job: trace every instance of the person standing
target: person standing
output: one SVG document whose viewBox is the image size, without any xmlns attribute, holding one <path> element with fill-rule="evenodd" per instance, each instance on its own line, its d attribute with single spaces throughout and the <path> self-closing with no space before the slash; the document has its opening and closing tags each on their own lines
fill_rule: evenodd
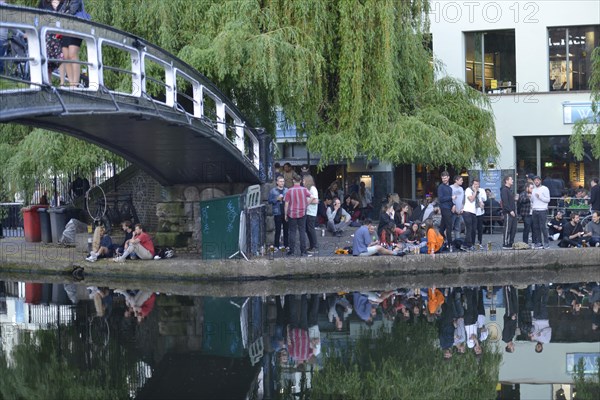
<svg viewBox="0 0 600 400">
<path fill-rule="evenodd" d="M 463 211 L 465 199 L 464 190 L 462 186 L 463 182 L 463 177 L 457 174 L 454 178 L 454 182 L 451 186 L 452 190 L 452 200 L 453 204 L 452 211 L 452 226 L 453 236 L 456 240 L 460 237 L 463 220 Z"/>
<path fill-rule="evenodd" d="M 476 179 L 472 179 L 472 186 L 467 188 L 464 193 L 465 201 L 462 215 L 465 223 L 465 240 L 461 250 L 469 251 L 474 249 L 475 237 L 477 226 L 477 219 L 476 212 L 479 201 L 478 197 L 479 193 L 478 187 L 479 181 Z"/>
<path fill-rule="evenodd" d="M 274 247 L 280 249 L 282 249 L 280 240 L 282 229 L 283 227 L 283 248 L 288 247 L 288 224 L 285 219 L 284 208 L 284 199 L 288 189 L 284 185 L 285 181 L 283 176 L 279 175 L 276 179 L 276 186 L 270 190 L 268 200 L 272 207 L 272 212 L 274 219 L 275 228 Z"/>
<path fill-rule="evenodd" d="M 599 181 L 599 179 L 595 177 L 591 179 L 590 184 L 590 207 L 592 212 L 596 211 L 600 211 L 600 186 L 598 185 Z"/>
<path fill-rule="evenodd" d="M 286 162 L 283 167 L 283 172 L 284 182 L 285 182 L 284 186 L 289 189 L 293 186 L 293 178 L 295 177 L 300 178 L 292 166 L 289 162 Z"/>
<path fill-rule="evenodd" d="M 543 344 L 551 342 L 552 329 L 549 322 L 549 315 L 547 310 L 548 294 L 548 287 L 545 285 L 538 285 L 533 290 L 533 310 L 532 329 L 528 336 L 530 340 L 536 342 L 535 349 L 535 353 L 541 353 L 543 350 Z"/>
<path fill-rule="evenodd" d="M 476 208 L 477 230 L 477 242 L 480 249 L 482 249 L 483 229 L 484 231 L 483 223 L 485 211 L 485 203 L 487 200 L 487 196 L 485 190 L 481 188 L 479 180 L 474 180 L 472 188 L 477 190 L 478 194 L 476 201 Z"/>
<path fill-rule="evenodd" d="M 512 249 L 517 228 L 517 220 L 515 202 L 515 197 L 512 190 L 513 182 L 513 177 L 508 175 L 504 177 L 504 184 L 501 190 L 501 194 L 502 210 L 504 217 L 503 242 L 503 249 Z"/>
<path fill-rule="evenodd" d="M 523 221 L 524 226 L 523 231 L 523 242 L 528 244 L 529 236 L 532 229 L 532 218 L 531 199 L 533 188 L 533 183 L 526 183 L 524 190 L 520 193 L 518 201 L 518 207 L 519 213 Z"/>
<path fill-rule="evenodd" d="M 289 235 L 289 250 L 287 254 L 289 256 L 293 255 L 294 251 L 296 231 L 298 232 L 300 245 L 300 250 L 301 256 L 307 256 L 306 239 L 306 211 L 311 194 L 306 188 L 300 185 L 302 179 L 297 175 L 293 175 L 293 186 L 287 190 L 284 199 L 284 211 L 285 219 L 288 223 Z"/>
<path fill-rule="evenodd" d="M 550 196 L 549 189 L 541 183 L 541 178 L 538 176 L 534 176 L 534 187 L 532 191 L 531 201 L 532 213 L 533 240 L 536 248 L 548 248 L 549 244 L 547 224 L 547 218 L 548 204 L 550 201 Z"/>
<path fill-rule="evenodd" d="M 318 251 L 317 236 L 315 229 L 319 200 L 318 191 L 314 183 L 314 178 L 310 175 L 304 175 L 303 178 L 304 187 L 308 189 L 310 193 L 310 197 L 306 212 L 306 230 L 309 241 L 309 246 L 308 253 L 313 253 Z"/>
<path fill-rule="evenodd" d="M 442 183 L 438 187 L 437 191 L 438 199 L 438 204 L 441 211 L 441 216 L 442 218 L 439 230 L 442 235 L 445 235 L 445 239 L 449 247 L 452 245 L 452 231 L 453 213 L 452 211 L 454 206 L 453 201 L 454 200 L 452 190 L 452 188 L 448 185 L 450 176 L 447 171 L 443 171 L 441 174 Z"/>
</svg>

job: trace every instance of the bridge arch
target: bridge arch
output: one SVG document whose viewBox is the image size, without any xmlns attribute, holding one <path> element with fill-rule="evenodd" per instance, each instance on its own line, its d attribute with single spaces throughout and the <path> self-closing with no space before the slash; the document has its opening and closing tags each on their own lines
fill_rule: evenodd
<svg viewBox="0 0 600 400">
<path fill-rule="evenodd" d="M 27 55 L 5 58 L 5 63 L 19 63 L 27 66 L 28 74 L 12 75 L 1 71 L 0 79 L 11 83 L 0 88 L 0 122 L 14 122 L 62 132 L 96 144 L 116 153 L 145 170 L 161 184 L 168 185 L 196 182 L 241 182 L 256 183 L 266 181 L 271 173 L 269 152 L 271 147 L 270 138 L 260 130 L 253 128 L 231 100 L 203 75 L 181 60 L 166 51 L 131 34 L 108 26 L 66 15 L 30 8 L 2 5 L 0 9 L 0 28 L 5 28 L 14 33 L 20 31 L 27 34 Z M 80 37 L 85 42 L 86 56 L 79 63 L 86 69 L 89 82 L 85 87 L 53 87 L 48 70 L 48 62 L 59 61 L 47 57 L 46 40 L 49 33 Z M 127 68 L 105 64 L 104 54 L 122 53 L 130 62 Z M 125 78 L 128 87 L 110 88 L 106 86 L 107 78 L 111 73 Z"/>
</svg>

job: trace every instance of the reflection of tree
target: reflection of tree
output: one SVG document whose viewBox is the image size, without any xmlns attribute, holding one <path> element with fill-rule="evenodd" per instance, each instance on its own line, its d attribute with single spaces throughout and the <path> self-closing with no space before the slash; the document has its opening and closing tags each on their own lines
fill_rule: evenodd
<svg viewBox="0 0 600 400">
<path fill-rule="evenodd" d="M 46 399 L 129 398 L 128 372 L 134 370 L 133 361 L 113 339 L 103 350 L 95 349 L 91 357 L 87 355 L 89 349 L 85 339 L 79 336 L 79 330 L 74 326 L 67 327 L 61 326 L 60 331 L 56 329 L 36 331 L 30 334 L 23 333 L 21 343 L 14 347 L 9 355 L 0 350 L 0 399 L 27 399 L 42 398 Z"/>
<path fill-rule="evenodd" d="M 584 375 L 584 361 L 582 357 L 575 367 L 575 373 L 573 377 L 574 382 L 577 393 L 577 400 L 596 400 L 600 399 L 600 357 L 596 358 L 597 368 L 597 372 L 593 375 Z"/>
<path fill-rule="evenodd" d="M 441 351 L 437 345 L 437 330 L 434 325 L 426 323 L 407 324 L 399 323 L 394 326 L 391 333 L 381 331 L 363 334 L 357 341 L 351 355 L 328 355 L 325 359 L 323 369 L 314 374 L 311 397 L 318 398 L 333 398 L 356 399 L 374 398 L 381 399 L 495 399 L 501 355 L 490 346 L 486 346 L 482 357 L 478 360 L 471 351 L 463 355 L 456 354 L 449 362 L 443 360 Z"/>
</svg>

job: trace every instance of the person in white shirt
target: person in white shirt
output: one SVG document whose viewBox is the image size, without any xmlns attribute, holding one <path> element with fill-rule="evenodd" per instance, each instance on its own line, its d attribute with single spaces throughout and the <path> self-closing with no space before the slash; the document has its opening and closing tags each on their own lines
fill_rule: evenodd
<svg viewBox="0 0 600 400">
<path fill-rule="evenodd" d="M 550 201 L 550 196 L 549 189 L 541 183 L 541 178 L 538 176 L 534 176 L 534 186 L 531 197 L 532 219 L 532 240 L 535 245 L 535 248 L 545 248 L 549 247 L 547 220 L 548 204 Z"/>
<path fill-rule="evenodd" d="M 306 211 L 306 230 L 309 241 L 309 247 L 307 250 L 308 253 L 318 252 L 317 235 L 315 229 L 319 200 L 318 191 L 314 183 L 314 178 L 310 175 L 303 175 L 303 185 L 309 190 L 311 197 L 310 197 Z"/>
<path fill-rule="evenodd" d="M 461 249 L 467 251 L 474 250 L 473 244 L 474 246 L 477 227 L 477 209 L 479 205 L 483 210 L 483 202 L 481 201 L 479 189 L 479 179 L 472 179 L 472 185 L 466 189 L 464 194 L 465 200 L 463 211 L 463 218 L 466 230 L 464 243 Z"/>
</svg>

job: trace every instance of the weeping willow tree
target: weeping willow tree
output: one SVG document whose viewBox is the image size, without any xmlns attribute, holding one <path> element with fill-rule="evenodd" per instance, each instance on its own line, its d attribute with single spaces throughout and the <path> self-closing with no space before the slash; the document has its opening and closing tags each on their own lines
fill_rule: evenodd
<svg viewBox="0 0 600 400">
<path fill-rule="evenodd" d="M 449 78 L 433 79 L 441 73 L 440 64 L 431 57 L 427 17 L 430 4 L 425 0 L 229 0 L 169 0 L 85 0 L 86 8 L 94 20 L 132 33 L 173 53 L 203 73 L 234 101 L 251 122 L 274 134 L 276 110 L 281 108 L 288 124 L 294 124 L 302 135 L 306 135 L 309 150 L 320 155 L 321 164 L 363 156 L 393 163 L 422 163 L 430 166 L 451 165 L 456 167 L 487 166 L 488 159 L 498 155 L 493 116 L 487 97 L 462 82 Z M 116 55 L 114 60 L 104 60 L 105 64 L 116 65 L 127 62 Z M 21 4 L 32 5 L 36 0 L 21 0 Z"/>
<path fill-rule="evenodd" d="M 591 144 L 592 153 L 595 158 L 600 158 L 600 47 L 596 47 L 593 51 L 591 56 L 592 64 L 592 68 L 589 82 L 589 86 L 591 91 L 592 109 L 592 114 L 588 120 L 583 119 L 576 122 L 573 128 L 572 134 L 570 137 L 570 150 L 578 160 L 582 160 L 584 156 L 584 148 L 585 144 Z"/>
</svg>

